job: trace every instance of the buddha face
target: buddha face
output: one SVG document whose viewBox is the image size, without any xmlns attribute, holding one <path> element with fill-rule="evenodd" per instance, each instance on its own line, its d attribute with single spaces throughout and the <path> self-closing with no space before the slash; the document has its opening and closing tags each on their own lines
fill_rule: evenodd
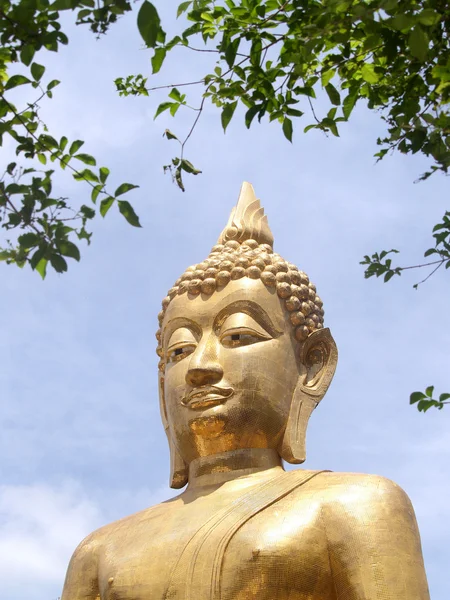
<svg viewBox="0 0 450 600">
<path fill-rule="evenodd" d="M 277 448 L 285 430 L 293 394 L 303 368 L 298 358 L 298 343 L 294 339 L 288 313 L 274 289 L 269 289 L 259 280 L 246 278 L 231 282 L 224 288 L 208 296 L 200 294 L 194 297 L 183 294 L 174 298 L 167 309 L 162 326 L 162 344 L 166 366 L 162 383 L 163 405 L 173 443 L 186 464 L 198 457 L 241 448 Z"/>
</svg>

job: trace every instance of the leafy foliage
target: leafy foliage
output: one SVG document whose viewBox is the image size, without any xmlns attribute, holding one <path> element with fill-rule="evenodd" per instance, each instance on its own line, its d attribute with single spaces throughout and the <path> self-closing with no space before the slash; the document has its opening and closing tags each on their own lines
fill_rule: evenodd
<svg viewBox="0 0 450 600">
<path fill-rule="evenodd" d="M 424 180 L 437 171 L 447 173 L 450 163 L 450 42 L 450 4 L 441 0 L 362 0 L 240 0 L 196 0 L 179 4 L 177 16 L 185 15 L 190 25 L 168 42 L 155 8 L 147 0 L 141 8 L 138 19 L 141 31 L 147 18 L 152 29 L 151 39 L 142 38 L 153 51 L 152 70 L 154 74 L 160 71 L 169 52 L 178 47 L 191 51 L 211 53 L 215 65 L 202 79 L 173 86 L 145 87 L 140 91 L 143 75 L 116 80 L 120 94 L 150 93 L 165 87 L 170 90 L 168 99 L 159 104 L 154 118 L 167 111 L 174 117 L 182 106 L 196 112 L 192 127 L 182 142 L 174 133 L 166 137 L 180 141 L 181 153 L 165 169 L 184 192 L 184 185 L 181 174 L 185 148 L 208 100 L 220 110 L 223 129 L 227 129 L 239 105 L 244 107 L 244 124 L 249 129 L 256 118 L 278 122 L 285 137 L 292 143 L 296 119 L 309 117 L 311 122 L 304 127 L 304 132 L 316 129 L 338 136 L 341 123 L 349 120 L 356 104 L 363 101 L 369 109 L 377 111 L 386 125 L 387 134 L 376 141 L 381 148 L 375 155 L 379 161 L 389 152 L 398 151 L 405 154 L 421 153 L 433 160 L 430 168 L 419 179 Z M 383 275 L 385 283 L 406 269 L 434 266 L 449 265 L 447 233 L 436 234 L 436 247 L 425 252 L 425 257 L 437 253 L 439 260 L 410 267 L 393 267 L 391 254 L 397 250 L 383 251 L 364 258 L 365 277 Z M 200 106 L 190 106 L 187 93 L 179 92 L 180 85 L 185 91 L 202 86 Z M 329 99 L 329 110 L 320 116 L 314 102 L 320 93 Z M 434 228 L 446 228 L 447 212 L 442 223 Z"/>
<path fill-rule="evenodd" d="M 138 18 L 139 29 L 147 46 L 154 50 L 153 73 L 159 72 L 168 53 L 175 47 L 213 53 L 215 67 L 199 81 L 182 85 L 203 85 L 202 102 L 197 111 L 203 110 L 204 99 L 209 99 L 221 112 L 223 129 L 227 128 L 239 103 L 245 107 L 244 124 L 249 128 L 256 118 L 279 122 L 288 141 L 293 139 L 293 119 L 309 114 L 312 120 L 303 130 L 318 129 L 339 137 L 339 124 L 348 120 L 357 102 L 364 101 L 370 109 L 379 111 L 387 126 L 387 135 L 376 142 L 382 147 L 376 155 L 381 160 L 389 150 L 405 153 L 422 153 L 433 160 L 429 170 L 420 177 L 424 180 L 437 170 L 447 172 L 450 162 L 450 115 L 447 108 L 450 97 L 450 59 L 448 3 L 441 0 L 375 0 L 371 1 L 327 0 L 225 0 L 221 2 L 210 0 L 197 0 L 180 4 L 176 15 L 186 14 L 190 26 L 168 42 L 155 7 L 146 0 L 140 10 Z M 330 107 L 325 115 L 317 115 L 313 102 L 322 89 L 328 96 Z M 170 108 L 171 102 L 162 102 L 156 115 Z M 204 50 L 194 45 L 198 41 L 204 45 Z"/>
<path fill-rule="evenodd" d="M 445 269 L 450 268 L 450 212 L 447 211 L 444 215 L 442 222 L 435 225 L 433 229 L 435 241 L 435 247 L 428 249 L 424 254 L 425 257 L 433 256 L 438 258 L 430 262 L 407 267 L 392 267 L 392 258 L 385 258 L 392 253 L 398 253 L 398 250 L 393 249 L 389 251 L 385 251 L 373 254 L 370 258 L 367 254 L 360 264 L 364 265 L 368 265 L 365 272 L 365 277 L 369 278 L 375 275 L 377 277 L 384 276 L 384 282 L 388 281 L 395 275 L 401 275 L 402 271 L 412 269 L 416 269 L 426 267 L 433 267 L 430 273 L 421 281 L 413 286 L 416 289 L 438 270 L 441 266 L 445 265 Z"/>
<path fill-rule="evenodd" d="M 28 264 L 44 278 L 48 264 L 59 273 L 67 271 L 67 258 L 80 260 L 80 251 L 76 242 L 85 239 L 89 245 L 92 234 L 86 230 L 87 222 L 96 216 L 95 204 L 99 196 L 104 197 L 100 205 L 100 214 L 107 214 L 102 208 L 106 200 L 110 207 L 123 192 L 110 195 L 105 186 L 110 171 L 105 167 L 93 169 L 98 163 L 93 156 L 79 151 L 85 142 L 76 139 L 71 144 L 65 135 L 59 141 L 51 135 L 39 115 L 40 101 L 52 98 L 54 89 L 60 82 L 54 79 L 44 83 L 46 68 L 34 60 L 36 52 L 58 51 L 59 47 L 68 43 L 68 37 L 61 29 L 60 17 L 62 11 L 77 11 L 76 24 L 88 24 L 96 35 L 104 34 L 120 15 L 132 8 L 126 0 L 95 2 L 91 0 L 57 0 L 51 4 L 46 0 L 21 0 L 15 3 L 8 0 L 0 0 L 0 146 L 7 135 L 14 140 L 17 158 L 30 163 L 27 167 L 12 162 L 6 168 L 0 180 L 0 225 L 13 239 L 6 238 L 6 246 L 0 249 L 0 260 L 22 267 Z M 93 207 L 84 205 L 76 209 L 71 208 L 67 199 L 52 196 L 52 177 L 55 169 L 38 170 L 37 163 L 45 166 L 51 163 L 71 172 L 74 179 L 88 184 Z M 122 199 L 117 201 L 119 210 L 131 225 L 140 226 L 138 218 L 129 204 Z M 36 94 L 35 99 L 17 108 L 12 99 L 19 85 L 24 98 L 24 89 Z M 127 191 L 135 187 L 124 183 L 119 189 L 128 186 Z M 9 75 L 12 66 L 15 74 Z"/>
<path fill-rule="evenodd" d="M 411 394 L 410 399 L 410 404 L 417 404 L 417 409 L 421 412 L 426 412 L 429 408 L 434 407 L 440 410 L 443 410 L 444 405 L 449 404 L 450 394 L 446 393 L 440 394 L 439 400 L 433 399 L 434 386 L 429 386 L 425 391 L 425 393 L 421 392 L 415 392 Z"/>
</svg>

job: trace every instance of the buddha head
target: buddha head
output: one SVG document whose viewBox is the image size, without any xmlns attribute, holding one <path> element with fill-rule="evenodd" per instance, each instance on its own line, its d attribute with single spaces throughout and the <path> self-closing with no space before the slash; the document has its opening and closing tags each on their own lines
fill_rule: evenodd
<svg viewBox="0 0 450 600">
<path fill-rule="evenodd" d="M 324 316 L 323 305 L 307 275 L 273 251 L 273 237 L 263 210 L 250 184 L 244 182 L 238 203 L 218 241 L 204 261 L 188 268 L 169 291 L 158 317 L 160 328 L 157 333 L 159 362 L 159 384 L 161 415 L 170 446 L 171 462 L 171 487 L 181 488 L 188 482 L 188 464 L 197 458 L 236 450 L 261 448 L 275 450 L 286 462 L 298 464 L 305 460 L 305 442 L 308 419 L 326 392 L 334 374 L 337 361 L 337 349 L 329 329 L 323 328 Z"/>
</svg>

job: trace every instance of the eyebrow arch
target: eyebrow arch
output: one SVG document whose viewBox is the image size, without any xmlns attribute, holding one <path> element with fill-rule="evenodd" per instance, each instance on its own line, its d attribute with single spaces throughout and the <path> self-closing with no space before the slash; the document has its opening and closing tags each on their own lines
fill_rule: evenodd
<svg viewBox="0 0 450 600">
<path fill-rule="evenodd" d="M 283 332 L 276 328 L 269 316 L 259 304 L 250 300 L 238 300 L 223 308 L 215 318 L 214 328 L 217 333 L 227 318 L 233 314 L 240 312 L 244 313 L 255 319 L 259 324 L 263 326 L 270 335 L 275 338 L 280 336 Z"/>
</svg>

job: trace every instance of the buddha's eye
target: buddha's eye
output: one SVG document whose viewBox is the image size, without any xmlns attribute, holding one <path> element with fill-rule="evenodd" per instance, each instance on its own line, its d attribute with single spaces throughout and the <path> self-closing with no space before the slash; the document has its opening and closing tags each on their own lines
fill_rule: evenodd
<svg viewBox="0 0 450 600">
<path fill-rule="evenodd" d="M 175 363 L 180 361 L 193 352 L 197 345 L 197 339 L 192 330 L 187 327 L 180 327 L 174 330 L 167 341 L 166 359 L 167 363 Z"/>
<path fill-rule="evenodd" d="M 227 348 L 235 348 L 249 345 L 270 339 L 270 337 L 250 329 L 244 328 L 237 330 L 229 330 L 224 332 L 221 336 L 220 340 L 223 346 Z"/>
<path fill-rule="evenodd" d="M 170 348 L 167 353 L 167 362 L 171 363 L 175 363 L 180 361 L 192 353 L 195 349 L 195 345 L 191 344 L 186 344 L 184 345 L 178 345 L 180 346 Z"/>
</svg>

